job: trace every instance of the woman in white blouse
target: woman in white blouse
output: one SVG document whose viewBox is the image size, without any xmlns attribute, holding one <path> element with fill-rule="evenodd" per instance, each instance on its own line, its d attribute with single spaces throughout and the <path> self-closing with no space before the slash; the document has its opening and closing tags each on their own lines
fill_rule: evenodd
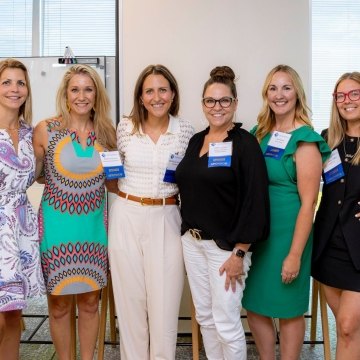
<svg viewBox="0 0 360 360">
<path fill-rule="evenodd" d="M 150 65 L 143 70 L 136 83 L 134 93 L 134 105 L 130 115 L 120 121 L 117 131 L 117 142 L 124 168 L 125 176 L 118 181 L 118 195 L 111 208 L 109 224 L 109 257 L 114 289 L 115 301 L 119 324 L 121 360 L 142 359 L 162 359 L 173 360 L 175 356 L 179 307 L 183 288 L 184 272 L 180 232 L 181 221 L 178 206 L 178 188 L 174 181 L 174 169 L 187 148 L 188 142 L 195 131 L 188 122 L 177 117 L 179 106 L 179 94 L 177 82 L 169 70 L 161 65 Z"/>
</svg>

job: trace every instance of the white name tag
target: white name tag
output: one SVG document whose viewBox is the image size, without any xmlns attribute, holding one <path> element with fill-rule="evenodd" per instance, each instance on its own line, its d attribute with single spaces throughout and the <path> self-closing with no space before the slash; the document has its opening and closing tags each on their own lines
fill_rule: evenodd
<svg viewBox="0 0 360 360">
<path fill-rule="evenodd" d="M 110 151 L 108 152 L 99 152 L 100 157 L 105 173 L 106 178 L 108 179 L 112 179 L 125 177 L 125 174 L 122 162 L 118 151 Z"/>
<path fill-rule="evenodd" d="M 345 176 L 340 156 L 338 150 L 339 149 L 336 149 L 332 151 L 330 158 L 327 163 L 324 169 L 324 180 L 326 184 L 328 184 L 337 180 Z"/>
<path fill-rule="evenodd" d="M 232 149 L 232 141 L 228 141 L 230 142 L 210 143 L 209 144 L 209 148 L 208 167 L 230 167 L 231 165 Z"/>
<path fill-rule="evenodd" d="M 281 159 L 284 153 L 286 147 L 291 137 L 291 134 L 281 132 L 277 131 L 274 131 L 270 139 L 265 152 L 264 156 L 266 157 L 270 157 L 276 159 Z"/>
<path fill-rule="evenodd" d="M 177 167 L 181 160 L 182 160 L 183 156 L 176 154 L 171 154 L 169 158 L 169 160 L 166 169 L 163 181 L 165 182 L 174 183 L 175 183 L 175 172 Z"/>
</svg>

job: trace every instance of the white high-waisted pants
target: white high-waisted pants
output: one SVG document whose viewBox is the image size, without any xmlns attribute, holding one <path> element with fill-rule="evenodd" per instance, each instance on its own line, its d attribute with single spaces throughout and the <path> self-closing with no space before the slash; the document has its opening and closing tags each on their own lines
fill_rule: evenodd
<svg viewBox="0 0 360 360">
<path fill-rule="evenodd" d="M 245 280 L 251 264 L 251 256 L 248 252 L 243 259 L 245 276 L 242 276 L 242 284 L 237 281 L 235 293 L 231 288 L 226 292 L 225 285 L 226 274 L 219 276 L 219 269 L 224 262 L 231 256 L 231 252 L 219 248 L 213 240 L 197 240 L 192 237 L 188 231 L 182 237 L 184 259 L 191 292 L 196 312 L 196 318 L 200 326 L 201 331 L 206 354 L 208 360 L 245 360 L 247 355 L 245 335 L 241 321 L 241 302 L 245 285 Z"/>
<path fill-rule="evenodd" d="M 156 206 L 148 206 L 118 197 L 114 201 L 109 214 L 109 256 L 116 308 L 119 324 L 121 360 L 175 360 L 179 308 L 183 289 L 184 277 L 184 268 L 181 244 L 180 227 L 181 221 L 178 206 L 174 205 Z"/>
</svg>

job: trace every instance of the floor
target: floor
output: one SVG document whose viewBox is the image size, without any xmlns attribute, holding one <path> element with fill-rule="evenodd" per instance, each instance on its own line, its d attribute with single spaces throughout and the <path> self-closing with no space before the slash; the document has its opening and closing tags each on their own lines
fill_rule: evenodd
<svg viewBox="0 0 360 360">
<path fill-rule="evenodd" d="M 20 347 L 20 360 L 46 360 L 57 359 L 50 337 L 47 318 L 42 315 L 47 312 L 46 297 L 39 300 L 30 302 L 29 306 L 24 312 L 24 316 L 31 315 L 30 317 L 24 317 L 25 325 L 25 329 L 22 336 L 22 343 Z M 309 332 L 310 330 L 310 321 L 307 319 L 307 328 L 305 341 L 301 356 L 301 360 L 317 360 L 324 359 L 322 344 L 311 345 L 307 343 L 310 338 Z M 176 354 L 176 360 L 188 360 L 192 359 L 191 336 L 179 336 Z M 119 346 L 114 346 L 108 343 L 105 347 L 104 360 L 110 360 L 120 359 Z M 330 311 L 328 311 L 329 325 L 331 345 L 332 359 L 334 359 L 335 345 L 335 331 L 334 320 Z M 259 358 L 255 346 L 250 335 L 247 336 L 248 344 L 248 360 L 254 360 Z M 318 341 L 322 340 L 321 323 L 318 315 L 317 336 Z M 204 351 L 200 351 L 200 360 L 205 360 L 206 358 Z M 107 330 L 106 341 L 109 341 L 109 332 Z M 98 359 L 96 353 L 94 359 Z M 244 325 L 246 329 L 246 319 Z"/>
</svg>

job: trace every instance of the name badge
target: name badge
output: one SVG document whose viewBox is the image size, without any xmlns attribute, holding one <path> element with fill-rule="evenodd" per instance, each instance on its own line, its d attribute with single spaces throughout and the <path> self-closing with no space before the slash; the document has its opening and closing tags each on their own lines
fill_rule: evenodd
<svg viewBox="0 0 360 360">
<path fill-rule="evenodd" d="M 175 183 L 175 172 L 177 167 L 181 160 L 182 160 L 183 156 L 176 154 L 171 154 L 169 158 L 169 160 L 166 169 L 163 181 L 165 182 L 174 183 Z"/>
<path fill-rule="evenodd" d="M 286 147 L 291 137 L 291 134 L 281 132 L 277 131 L 274 131 L 270 139 L 268 144 L 264 155 L 266 157 L 270 157 L 279 160 L 283 155 Z"/>
<path fill-rule="evenodd" d="M 339 149 L 336 149 L 332 151 L 330 158 L 327 163 L 324 169 L 324 180 L 326 184 L 328 184 L 337 180 L 345 176 L 340 156 L 338 150 Z"/>
<path fill-rule="evenodd" d="M 104 170 L 106 178 L 107 179 L 123 178 L 125 175 L 124 168 L 118 151 L 111 151 L 107 152 L 99 152 L 100 157 Z"/>
<path fill-rule="evenodd" d="M 232 141 L 228 142 L 212 143 L 209 143 L 209 148 L 208 167 L 230 167 L 231 165 L 232 149 Z"/>
</svg>

